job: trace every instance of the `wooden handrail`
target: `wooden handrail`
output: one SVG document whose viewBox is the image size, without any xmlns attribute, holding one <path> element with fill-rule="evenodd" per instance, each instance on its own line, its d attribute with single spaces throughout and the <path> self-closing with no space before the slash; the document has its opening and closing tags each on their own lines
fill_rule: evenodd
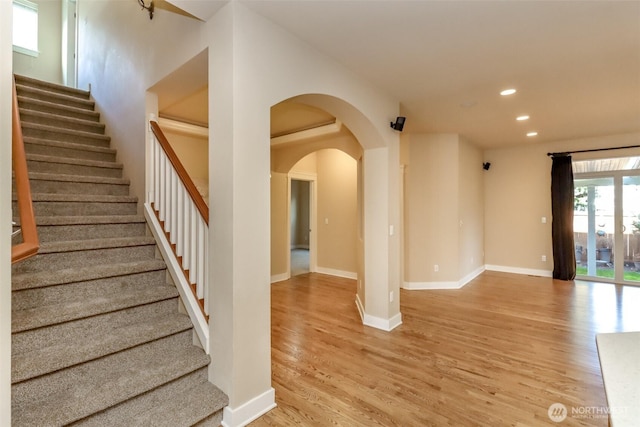
<svg viewBox="0 0 640 427">
<path fill-rule="evenodd" d="M 150 123 L 153 132 L 179 177 L 204 220 L 208 226 L 209 221 L 209 208 L 201 195 L 173 149 L 156 121 L 151 121 Z"/>
<path fill-rule="evenodd" d="M 12 122 L 12 151 L 13 167 L 16 185 L 18 207 L 20 216 L 20 226 L 23 239 L 22 243 L 12 246 L 12 264 L 21 261 L 37 254 L 39 247 L 39 241 L 36 228 L 35 217 L 32 200 L 22 131 L 18 106 L 15 79 L 13 85 Z"/>
</svg>

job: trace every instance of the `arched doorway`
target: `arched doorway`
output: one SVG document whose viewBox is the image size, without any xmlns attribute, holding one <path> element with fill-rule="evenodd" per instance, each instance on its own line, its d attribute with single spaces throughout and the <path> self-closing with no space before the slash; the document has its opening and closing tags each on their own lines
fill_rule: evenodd
<svg viewBox="0 0 640 427">
<path fill-rule="evenodd" d="M 310 254 L 309 270 L 354 279 L 362 278 L 362 205 L 360 169 L 358 165 L 362 158 L 362 149 L 353 134 L 336 118 L 324 111 L 307 105 L 285 101 L 272 107 L 271 168 L 271 282 L 287 279 L 296 273 L 294 258 L 294 249 L 303 248 Z M 306 200 L 300 190 L 305 188 L 311 190 L 312 196 Z M 306 211 L 309 218 L 297 218 Z M 318 181 L 323 182 L 321 186 L 316 185 Z"/>
</svg>

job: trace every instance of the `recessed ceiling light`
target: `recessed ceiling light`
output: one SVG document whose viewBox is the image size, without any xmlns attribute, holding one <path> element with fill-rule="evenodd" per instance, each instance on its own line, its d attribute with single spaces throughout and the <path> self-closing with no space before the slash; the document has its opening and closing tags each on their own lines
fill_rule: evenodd
<svg viewBox="0 0 640 427">
<path fill-rule="evenodd" d="M 533 137 L 538 135 L 538 132 L 534 131 L 530 132 L 529 131 L 526 135 L 529 137 Z"/>
<path fill-rule="evenodd" d="M 516 118 L 517 121 L 524 121 L 529 119 L 530 117 L 527 115 L 521 115 Z"/>
<path fill-rule="evenodd" d="M 515 93 L 516 93 L 516 89 L 510 88 L 512 89 L 507 89 L 500 92 L 500 95 L 505 96 L 511 95 Z"/>
</svg>

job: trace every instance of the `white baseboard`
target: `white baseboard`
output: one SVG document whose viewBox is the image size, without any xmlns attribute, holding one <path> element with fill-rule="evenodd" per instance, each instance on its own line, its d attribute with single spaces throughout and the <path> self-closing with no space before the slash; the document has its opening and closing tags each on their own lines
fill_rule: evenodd
<svg viewBox="0 0 640 427">
<path fill-rule="evenodd" d="M 402 316 L 400 312 L 390 318 L 386 319 L 370 315 L 365 312 L 361 301 L 358 294 L 356 296 L 356 300 L 355 302 L 359 312 L 361 318 L 364 325 L 372 327 L 386 331 L 390 331 L 394 329 L 398 326 L 402 324 Z"/>
<path fill-rule="evenodd" d="M 474 279 L 483 272 L 484 272 L 486 267 L 482 266 L 467 275 L 458 281 L 436 282 L 403 282 L 403 288 L 409 290 L 432 290 L 455 289 L 459 289 L 461 288 Z"/>
<path fill-rule="evenodd" d="M 403 282 L 403 289 L 410 290 L 431 290 L 454 289 L 458 289 L 462 287 L 458 282 L 451 281 L 449 282 Z"/>
<path fill-rule="evenodd" d="M 235 408 L 228 406 L 223 409 L 223 417 L 222 426 L 227 427 L 240 427 L 245 426 L 258 418 L 277 406 L 275 402 L 275 390 L 271 388 L 262 394 Z"/>
<path fill-rule="evenodd" d="M 357 278 L 357 273 L 355 272 L 344 271 L 340 270 L 322 267 L 318 266 L 315 271 L 318 273 L 329 275 L 346 278 L 356 280 Z"/>
<path fill-rule="evenodd" d="M 272 275 L 271 278 L 271 284 L 289 279 L 290 277 L 288 273 L 280 273 L 282 274 Z"/>
<path fill-rule="evenodd" d="M 505 266 L 489 265 L 485 265 L 485 269 L 489 271 L 493 271 L 509 273 L 524 275 L 528 275 L 544 277 L 552 277 L 553 273 L 552 271 L 548 270 L 529 269 L 513 267 Z"/>
</svg>

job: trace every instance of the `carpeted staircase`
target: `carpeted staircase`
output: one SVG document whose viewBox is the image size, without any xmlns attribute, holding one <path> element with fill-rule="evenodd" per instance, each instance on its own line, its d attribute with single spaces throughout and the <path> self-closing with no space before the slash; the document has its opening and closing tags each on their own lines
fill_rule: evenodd
<svg viewBox="0 0 640 427">
<path fill-rule="evenodd" d="M 48 426 L 73 424 L 95 426 L 162 426 L 219 425 L 228 398 L 206 379 L 210 359 L 201 348 L 193 345 L 192 323 L 179 309 L 178 292 L 168 276 L 143 217 L 137 214 L 137 199 L 129 195 L 129 182 L 122 178 L 122 166 L 115 162 L 116 155 L 88 92 L 15 76 L 37 226 L 41 247 L 38 255 L 12 266 L 12 426 Z M 14 221 L 18 221 L 16 198 L 14 193 Z"/>
</svg>

